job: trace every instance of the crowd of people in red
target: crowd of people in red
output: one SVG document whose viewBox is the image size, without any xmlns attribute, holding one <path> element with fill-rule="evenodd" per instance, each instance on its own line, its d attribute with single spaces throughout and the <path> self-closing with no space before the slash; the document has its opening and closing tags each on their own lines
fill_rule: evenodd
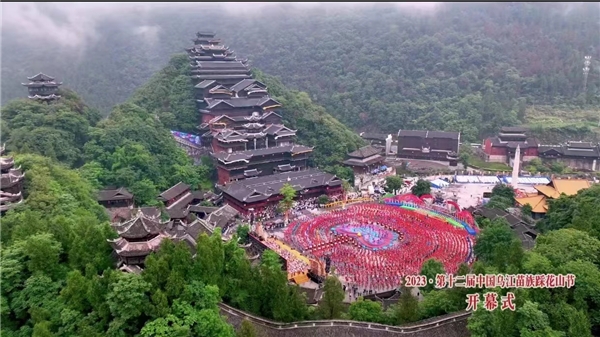
<svg viewBox="0 0 600 337">
<path fill-rule="evenodd" d="M 354 206 L 344 210 L 337 210 L 307 221 L 297 221 L 290 224 L 284 233 L 286 242 L 306 256 L 322 261 L 328 255 L 331 259 L 331 263 L 337 274 L 344 277 L 348 285 L 378 292 L 397 288 L 406 275 L 418 275 L 424 262 L 429 259 L 436 259 L 444 265 L 446 273 L 455 273 L 462 263 L 471 263 L 473 259 L 472 249 L 475 237 L 469 234 L 466 230 L 454 226 L 440 218 L 431 216 L 427 214 L 392 206 L 380 204 L 364 204 Z M 376 225 L 399 234 L 397 242 L 385 249 L 374 249 L 364 248 L 354 238 L 342 235 L 337 235 L 332 230 L 335 226 L 348 224 L 357 226 L 366 225 Z"/>
</svg>

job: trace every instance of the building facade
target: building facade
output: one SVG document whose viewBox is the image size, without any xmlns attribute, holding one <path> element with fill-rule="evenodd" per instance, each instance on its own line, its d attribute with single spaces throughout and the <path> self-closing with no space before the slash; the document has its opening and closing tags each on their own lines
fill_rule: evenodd
<svg viewBox="0 0 600 337">
<path fill-rule="evenodd" d="M 540 145 L 538 151 L 540 158 L 546 162 L 559 162 L 571 168 L 587 171 L 600 171 L 600 144 L 596 144 L 589 142 L 567 142 L 566 144 L 554 145 Z"/>
<path fill-rule="evenodd" d="M 527 131 L 525 128 L 517 127 L 503 127 L 497 136 L 488 138 L 484 140 L 483 150 L 485 154 L 485 160 L 488 162 L 496 162 L 505 163 L 512 167 L 516 151 L 518 145 L 520 148 L 520 152 L 521 162 L 526 162 L 538 157 L 538 147 L 539 145 L 537 139 L 527 136 Z"/>
<path fill-rule="evenodd" d="M 352 168 L 354 173 L 355 177 L 361 175 L 370 173 L 374 169 L 378 168 L 384 164 L 385 158 L 382 154 L 383 154 L 383 149 L 369 145 L 358 149 L 358 150 L 348 153 L 348 159 L 344 161 L 344 164 Z"/>
<path fill-rule="evenodd" d="M 298 200 L 318 197 L 324 194 L 330 196 L 339 195 L 343 193 L 342 181 L 334 175 L 323 172 L 316 169 L 308 169 L 303 171 L 297 171 L 274 174 L 255 178 L 236 181 L 222 187 L 224 197 L 224 201 L 243 214 L 248 214 L 252 208 L 255 211 L 259 212 L 270 206 L 277 205 L 282 198 L 278 191 L 286 184 L 291 185 L 296 191 Z"/>
<path fill-rule="evenodd" d="M 211 32 L 198 32 L 194 40 L 194 46 L 186 49 L 192 67 L 191 74 L 194 85 L 195 95 L 200 116 L 198 126 L 201 146 L 207 149 L 212 155 L 217 167 L 219 185 L 223 185 L 233 181 L 281 172 L 302 170 L 307 167 L 312 148 L 296 144 L 296 131 L 285 126 L 280 112 L 281 104 L 270 96 L 266 85 L 252 77 L 247 59 L 240 59 Z"/>
<path fill-rule="evenodd" d="M 21 171 L 20 167 L 15 168 L 14 158 L 9 156 L 3 156 L 6 147 L 3 144 L 0 148 L 0 169 L 1 173 L 0 190 L 0 212 L 3 213 L 23 202 L 23 194 L 22 196 L 24 175 Z"/>
<path fill-rule="evenodd" d="M 449 162 L 451 166 L 456 166 L 458 161 L 458 157 L 460 142 L 460 132 L 454 132 L 432 131 L 418 130 L 399 130 L 397 137 L 398 139 L 398 146 L 397 156 L 400 158 L 432 160 Z"/>
<path fill-rule="evenodd" d="M 58 99 L 61 97 L 58 93 L 58 88 L 63 82 L 56 82 L 54 78 L 39 72 L 36 76 L 28 77 L 29 83 L 22 83 L 22 85 L 27 87 L 29 95 L 28 98 L 45 102 L 50 102 Z"/>
</svg>

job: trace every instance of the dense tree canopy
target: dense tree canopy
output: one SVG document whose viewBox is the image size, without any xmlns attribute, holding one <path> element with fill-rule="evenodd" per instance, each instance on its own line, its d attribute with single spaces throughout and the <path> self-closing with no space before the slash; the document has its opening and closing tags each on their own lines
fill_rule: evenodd
<svg viewBox="0 0 600 337">
<path fill-rule="evenodd" d="M 27 99 L 14 100 L 1 109 L 1 131 L 3 142 L 5 142 L 8 150 L 24 153 L 36 153 L 59 161 L 71 166 L 78 166 L 83 164 L 83 145 L 89 140 L 89 129 L 100 120 L 100 113 L 96 110 L 85 105 L 76 94 L 68 90 L 61 90 L 62 97 L 57 104 L 46 104 Z"/>
<path fill-rule="evenodd" d="M 395 132 L 400 128 L 421 128 L 461 131 L 461 137 L 468 141 L 479 141 L 482 136 L 497 132 L 499 127 L 525 122 L 531 124 L 539 136 L 590 137 L 597 128 L 599 45 L 597 36 L 600 13 L 597 3 L 502 3 L 456 4 L 446 3 L 432 10 L 419 12 L 390 4 L 356 7 L 323 5 L 303 7 L 286 4 L 244 15 L 206 5 L 188 8 L 176 6 L 147 9 L 143 15 L 123 10 L 119 16 L 109 15 L 98 20 L 97 39 L 88 39 L 73 49 L 60 50 L 55 40 L 40 31 L 41 39 L 33 39 L 17 28 L 3 27 L 2 101 L 25 95 L 20 82 L 41 69 L 61 79 L 106 113 L 115 105 L 123 102 L 155 72 L 168 64 L 170 55 L 181 52 L 190 45 L 194 32 L 200 29 L 215 30 L 241 57 L 249 57 L 255 67 L 283 79 L 286 84 L 308 93 L 313 100 L 346 125 L 361 130 Z M 183 87 L 188 80 L 178 71 L 169 71 L 179 80 L 161 85 L 146 92 L 159 98 L 166 106 L 136 102 L 153 112 L 158 109 L 188 125 L 191 106 L 172 90 Z M 593 57 L 586 90 L 583 89 L 583 58 L 586 54 Z M 155 34 L 143 35 L 149 26 L 156 30 Z M 43 13 L 54 13 L 53 8 L 46 8 Z"/>
<path fill-rule="evenodd" d="M 156 115 L 149 113 L 144 109 L 131 103 L 126 103 L 115 107 L 109 118 L 100 122 L 90 133 L 90 141 L 84 145 L 86 163 L 81 169 L 84 175 L 98 187 L 108 185 L 128 187 L 134 194 L 139 204 L 148 204 L 154 201 L 160 190 L 164 190 L 181 181 L 190 185 L 195 189 L 210 189 L 212 185 L 210 168 L 205 165 L 195 166 L 183 150 L 178 148 L 169 131 Z"/>
</svg>

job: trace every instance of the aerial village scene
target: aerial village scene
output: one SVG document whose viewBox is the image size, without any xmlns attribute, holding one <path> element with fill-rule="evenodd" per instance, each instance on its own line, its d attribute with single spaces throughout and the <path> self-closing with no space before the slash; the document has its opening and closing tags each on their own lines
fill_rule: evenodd
<svg viewBox="0 0 600 337">
<path fill-rule="evenodd" d="M 203 29 L 189 34 L 192 41 L 166 73 L 182 69 L 179 77 L 193 97 L 189 127 L 177 128 L 167 113 L 146 113 L 145 102 L 162 88 L 149 89 L 132 105 L 117 106 L 106 121 L 95 120 L 87 106 L 79 114 L 90 119 L 86 145 L 66 166 L 79 167 L 73 177 L 47 160 L 29 156 L 28 148 L 18 146 L 20 113 L 29 118 L 44 108 L 60 117 L 65 108 L 82 109 L 60 74 L 41 69 L 21 82 L 23 102 L 3 108 L 2 123 L 10 128 L 1 148 L 1 190 L 2 234 L 14 247 L 3 249 L 3 273 L 12 273 L 3 279 L 3 302 L 10 303 L 3 315 L 7 336 L 231 336 L 301 336 L 298 328 L 329 336 L 381 336 L 389 334 L 417 336 L 534 336 L 533 332 L 546 331 L 546 336 L 595 336 L 598 331 L 600 301 L 577 287 L 580 277 L 598 292 L 597 284 L 576 273 L 586 269 L 582 263 L 598 263 L 598 224 L 558 225 L 554 222 L 595 215 L 592 205 L 599 206 L 600 144 L 585 137 L 545 144 L 529 126 L 499 125 L 494 133 L 477 141 L 467 140 L 460 128 L 372 128 L 354 133 L 355 145 L 342 154 L 344 159 L 320 168 L 323 144 L 301 137 L 311 125 L 286 115 L 290 107 L 302 106 L 291 94 L 282 94 L 281 83 L 257 75 L 243 50 L 233 51 L 217 32 L 198 24 Z M 47 234 L 30 235 L 16 223 L 33 221 L 35 213 L 60 203 L 82 203 L 81 219 L 108 219 L 106 229 L 84 229 L 85 221 L 62 234 L 51 226 L 68 226 L 53 218 Z M 147 168 L 165 176 L 159 183 L 136 171 L 137 164 L 150 160 L 139 140 L 116 145 L 124 137 L 154 138 L 153 131 L 126 126 L 137 113 L 140 123 L 169 126 L 159 144 L 171 143 Z M 575 316 L 566 323 L 556 323 L 556 315 L 543 302 L 555 297 Z M 52 289 L 44 299 L 30 306 L 20 295 L 34 300 L 33 290 L 19 273 L 29 274 L 38 287 Z M 89 322 L 67 328 L 55 316 L 53 306 Z M 555 276 L 562 293 L 528 294 L 524 288 L 544 288 Z M 503 334 L 508 321 L 488 321 L 507 310 L 514 312 L 515 331 Z M 536 328 L 523 315 L 525 309 L 539 313 L 543 328 Z M 75 179 L 82 179 L 94 202 L 83 205 L 84 190 Z M 550 253 L 563 239 L 574 252 Z M 81 294 L 84 283 L 107 301 Z M 29 250 L 43 244 L 48 263 Z M 195 319 L 186 309 L 217 316 Z M 84 232 L 95 241 L 70 242 Z M 28 262 L 28 271 L 13 266 L 19 261 Z M 587 81 L 590 58 L 582 62 Z M 55 197 L 43 197 L 53 189 L 63 191 Z M 115 302 L 134 301 L 131 308 Z M 72 179 L 64 186 L 56 179 Z M 580 234 L 587 225 L 591 234 Z M 51 305 L 53 296 L 62 304 Z M 541 273 L 545 281 L 533 281 Z M 526 275 L 534 275 L 526 287 Z"/>
</svg>

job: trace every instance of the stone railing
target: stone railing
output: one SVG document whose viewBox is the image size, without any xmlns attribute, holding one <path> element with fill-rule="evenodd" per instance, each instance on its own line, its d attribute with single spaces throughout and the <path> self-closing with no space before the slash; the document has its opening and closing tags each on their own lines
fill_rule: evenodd
<svg viewBox="0 0 600 337">
<path fill-rule="evenodd" d="M 365 337 L 392 336 L 405 335 L 413 337 L 466 337 L 470 335 L 467 329 L 467 318 L 472 314 L 468 312 L 461 312 L 450 314 L 403 326 L 393 326 L 373 323 L 342 320 L 307 321 L 290 323 L 279 323 L 255 316 L 222 303 L 219 305 L 221 312 L 234 327 L 239 328 L 242 321 L 246 319 L 253 323 L 257 330 L 267 337 L 310 337 L 314 336 L 327 337 L 358 336 Z"/>
</svg>

